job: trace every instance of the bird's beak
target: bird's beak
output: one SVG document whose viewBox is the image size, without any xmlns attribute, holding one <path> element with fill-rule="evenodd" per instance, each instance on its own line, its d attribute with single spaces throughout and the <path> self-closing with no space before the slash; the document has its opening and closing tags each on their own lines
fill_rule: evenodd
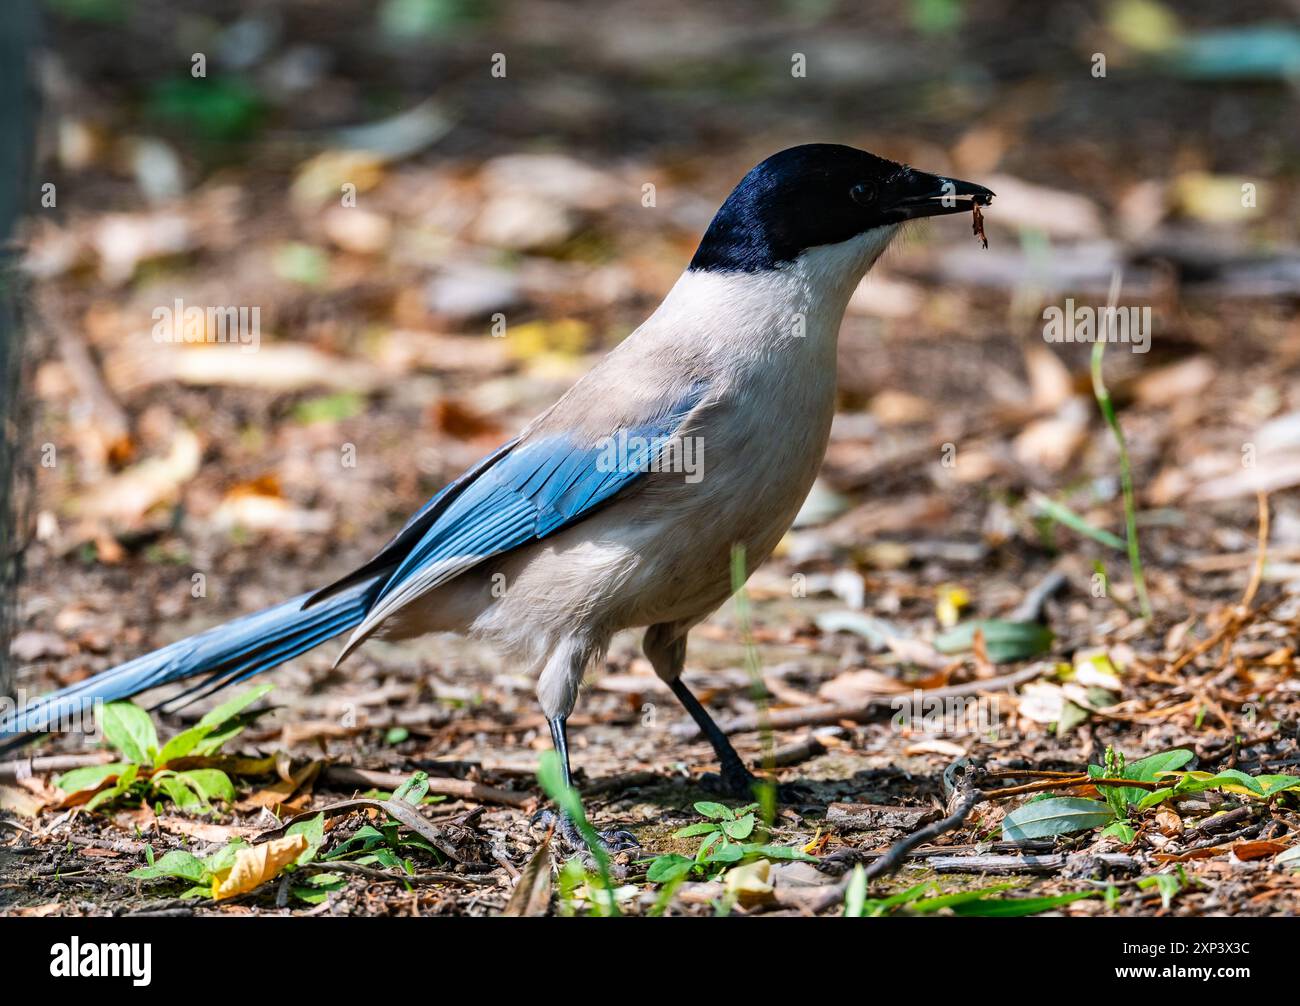
<svg viewBox="0 0 1300 1006">
<path fill-rule="evenodd" d="M 991 202 L 995 194 L 987 188 L 971 182 L 938 176 L 909 168 L 899 179 L 890 185 L 891 192 L 887 193 L 889 208 L 886 214 L 897 222 L 925 217 L 969 212 L 973 205 L 986 206 Z"/>
</svg>

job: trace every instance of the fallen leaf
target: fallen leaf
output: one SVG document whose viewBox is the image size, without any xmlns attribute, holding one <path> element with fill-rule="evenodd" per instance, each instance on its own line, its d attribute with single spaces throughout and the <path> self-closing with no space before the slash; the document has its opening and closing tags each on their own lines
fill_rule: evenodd
<svg viewBox="0 0 1300 1006">
<path fill-rule="evenodd" d="M 276 876 L 283 867 L 294 862 L 308 847 L 308 839 L 304 834 L 298 833 L 269 841 L 263 844 L 239 850 L 231 869 L 214 877 L 212 893 L 214 900 L 226 899 L 252 890 Z"/>
<path fill-rule="evenodd" d="M 1257 841 L 1243 841 L 1235 844 L 1231 847 L 1232 855 L 1242 862 L 1270 858 L 1287 850 L 1288 846 L 1275 841 L 1259 840 Z"/>
<path fill-rule="evenodd" d="M 547 914 L 550 902 L 552 883 L 549 835 L 541 844 L 524 869 L 502 914 L 507 917 L 541 917 Z"/>
</svg>

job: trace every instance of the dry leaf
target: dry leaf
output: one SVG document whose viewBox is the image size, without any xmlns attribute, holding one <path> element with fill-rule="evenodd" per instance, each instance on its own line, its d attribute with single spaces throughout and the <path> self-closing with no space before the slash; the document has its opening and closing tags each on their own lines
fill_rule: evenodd
<svg viewBox="0 0 1300 1006">
<path fill-rule="evenodd" d="M 1241 862 L 1270 858 L 1286 850 L 1289 846 L 1275 841 L 1258 840 L 1238 842 L 1231 847 L 1232 855 Z"/>
<path fill-rule="evenodd" d="M 541 917 L 547 914 L 550 902 L 552 883 L 549 835 L 541 844 L 523 871 L 502 914 L 507 917 Z"/>
<path fill-rule="evenodd" d="M 297 805 L 302 801 L 294 798 L 309 796 L 312 784 L 324 765 L 323 761 L 316 760 L 305 765 L 288 779 L 283 779 L 254 793 L 237 804 L 237 810 L 250 811 L 265 807 L 275 812 L 279 807 L 287 807 L 293 810 L 302 809 Z"/>
<path fill-rule="evenodd" d="M 0 785 L 0 810 L 9 811 L 21 817 L 33 818 L 46 806 L 46 802 L 24 789 L 6 785 Z"/>
<path fill-rule="evenodd" d="M 212 893 L 215 900 L 226 899 L 252 890 L 276 876 L 282 868 L 296 860 L 308 848 L 308 840 L 304 834 L 294 834 L 239 851 L 232 867 L 229 871 L 214 878 Z"/>
</svg>

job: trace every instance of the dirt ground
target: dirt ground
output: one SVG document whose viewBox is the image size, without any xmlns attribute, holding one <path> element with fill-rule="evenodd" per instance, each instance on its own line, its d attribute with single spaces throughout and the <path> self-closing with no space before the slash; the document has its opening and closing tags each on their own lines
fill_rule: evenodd
<svg viewBox="0 0 1300 1006">
<path fill-rule="evenodd" d="M 1191 38 L 1284 18 L 1286 4 L 1182 4 L 1152 28 L 1079 6 L 954 4 L 960 27 L 926 26 L 914 5 L 724 4 L 500 4 L 481 16 L 447 3 L 428 34 L 394 35 L 368 3 L 142 4 L 125 21 L 53 17 L 42 79 L 47 99 L 41 169 L 58 187 L 57 207 L 34 212 L 26 236 L 32 288 L 31 533 L 13 654 L 33 696 L 331 580 L 369 558 L 430 495 L 527 422 L 642 320 L 679 273 L 715 207 L 750 164 L 796 141 L 835 139 L 994 188 L 983 251 L 959 217 L 912 229 L 856 294 L 840 335 L 840 408 L 822 476 L 795 529 L 748 584 L 749 618 L 731 602 L 691 634 L 685 678 L 753 763 L 800 790 L 759 833 L 805 859 L 773 858 L 757 882 L 707 868 L 671 890 L 646 877 L 653 857 L 696 853 L 697 800 L 741 804 L 710 789 L 713 754 L 627 634 L 592 673 L 570 726 L 577 787 L 596 827 L 628 829 L 641 845 L 613 859 L 623 912 L 840 914 L 850 871 L 954 808 L 953 765 L 980 767 L 985 794 L 1104 764 L 1108 747 L 1134 761 L 1162 751 L 1190 751 L 1179 771 L 1300 775 L 1296 634 L 1300 601 L 1300 203 L 1294 87 L 1257 70 L 1209 77 L 1149 36 Z M 204 814 L 134 797 L 87 812 L 37 763 L 0 768 L 0 914 L 500 914 L 547 837 L 537 769 L 551 741 L 528 680 L 484 645 L 440 637 L 407 644 L 370 643 L 334 670 L 335 642 L 268 674 L 270 707 L 222 752 L 269 764 L 235 778 L 237 797 Z M 1045 789 L 990 797 L 867 889 L 877 899 L 928 882 L 943 894 L 1012 883 L 1011 897 L 1096 894 L 1051 908 L 1067 914 L 1270 915 L 1300 912 L 1299 790 L 1262 797 L 1230 782 L 1131 813 L 1129 835 L 1091 828 L 1027 843 L 1004 841 L 1003 820 Z M 185 884 L 126 876 L 172 849 L 200 855 L 422 770 L 436 799 L 421 808 L 443 851 L 407 850 L 415 880 L 380 862 L 347 870 L 323 898 L 305 902 L 284 877 L 224 901 L 181 897 Z M 1120 305 L 1150 309 L 1150 352 L 1109 346 L 1103 368 L 1130 456 L 1150 617 L 1144 617 L 1127 555 L 1120 451 L 1095 397 L 1087 346 L 1045 340 L 1044 306 L 1105 303 L 1114 271 L 1123 272 Z M 175 302 L 258 306 L 258 349 L 158 343 L 154 310 Z M 990 625 L 956 646 L 944 634 L 975 619 L 1043 625 L 1051 640 L 1005 655 Z M 947 690 L 941 723 L 897 713 L 914 688 Z M 328 815 L 327 850 L 384 815 L 355 810 Z M 194 723 L 226 693 L 158 721 L 163 739 Z M 203 50 L 222 97 L 190 87 L 190 53 Z M 551 911 L 586 911 L 592 888 L 567 895 L 560 871 Z M 88 755 L 73 737 L 54 737 L 21 756 Z M 1076 783 L 1051 794 L 1104 800 L 1106 793 Z M 367 123 L 367 154 L 344 127 Z M 492 53 L 506 54 L 506 77 L 490 76 Z"/>
</svg>

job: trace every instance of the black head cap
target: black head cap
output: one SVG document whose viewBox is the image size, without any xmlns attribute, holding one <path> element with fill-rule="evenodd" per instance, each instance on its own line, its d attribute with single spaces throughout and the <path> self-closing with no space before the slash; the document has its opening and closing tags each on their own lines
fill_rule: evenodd
<svg viewBox="0 0 1300 1006">
<path fill-rule="evenodd" d="M 846 241 L 869 230 L 918 217 L 968 211 L 973 202 L 987 205 L 994 193 L 972 183 L 938 177 L 848 146 L 833 144 L 808 144 L 785 149 L 755 166 L 734 189 L 710 224 L 691 263 L 690 270 L 755 272 L 793 261 L 806 249 Z"/>
</svg>

